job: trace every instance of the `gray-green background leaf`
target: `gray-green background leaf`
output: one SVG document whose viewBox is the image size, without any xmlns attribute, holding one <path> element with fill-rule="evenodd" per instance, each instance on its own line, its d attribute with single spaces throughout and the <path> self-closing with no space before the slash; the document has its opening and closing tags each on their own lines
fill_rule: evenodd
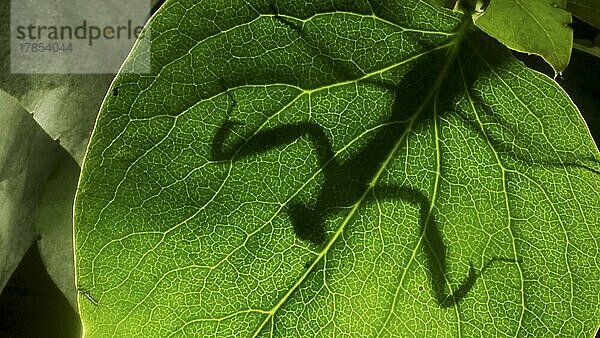
<svg viewBox="0 0 600 338">
<path fill-rule="evenodd" d="M 35 119 L 52 138 L 60 140 L 62 146 L 81 164 L 91 132 L 101 103 L 114 76 L 110 74 L 99 75 L 95 74 L 88 75 L 72 74 L 11 74 L 10 66 L 10 1 L 3 1 L 0 6 L 0 88 L 18 99 L 21 104 L 32 113 Z"/>
<path fill-rule="evenodd" d="M 49 275 L 71 304 L 77 311 L 74 269 L 73 232 L 73 202 L 78 181 L 80 168 L 70 155 L 64 152 L 56 164 L 43 188 L 43 193 L 38 207 L 36 211 L 36 229 L 39 236 L 38 245 L 39 253 Z"/>
<path fill-rule="evenodd" d="M 31 244 L 38 238 L 35 226 L 35 210 L 43 193 L 45 183 L 50 172 L 65 151 L 47 135 L 15 98 L 0 90 L 0 121 L 3 131 L 0 135 L 0 291 L 4 287 L 10 276 Z"/>
</svg>

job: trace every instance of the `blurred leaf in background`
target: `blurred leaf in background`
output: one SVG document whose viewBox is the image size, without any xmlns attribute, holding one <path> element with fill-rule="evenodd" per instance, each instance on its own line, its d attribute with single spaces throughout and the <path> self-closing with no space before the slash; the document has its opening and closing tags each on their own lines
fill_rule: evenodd
<svg viewBox="0 0 600 338">
<path fill-rule="evenodd" d="M 566 8 L 575 16 L 587 23 L 597 28 L 600 28 L 600 0 L 568 0 Z"/>
<path fill-rule="evenodd" d="M 572 30 L 568 25 L 572 22 L 570 13 L 565 10 L 566 0 L 556 0 L 552 2 L 545 0 L 490 0 L 483 12 L 474 16 L 474 21 L 476 26 L 508 47 L 516 51 L 538 55 L 545 59 L 554 69 L 557 74 L 564 71 L 569 63 L 572 47 Z"/>
</svg>

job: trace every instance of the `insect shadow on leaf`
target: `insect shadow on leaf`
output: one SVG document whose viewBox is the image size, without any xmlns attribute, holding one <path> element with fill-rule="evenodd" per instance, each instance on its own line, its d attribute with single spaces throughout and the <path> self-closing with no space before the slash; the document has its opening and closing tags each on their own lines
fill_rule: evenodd
<svg viewBox="0 0 600 338">
<path fill-rule="evenodd" d="M 475 45 L 468 39 L 465 44 L 471 51 L 469 60 L 458 60 L 457 65 L 461 81 L 457 81 L 455 85 L 463 87 L 466 96 L 481 119 L 492 122 L 483 124 L 469 123 L 474 131 L 478 133 L 482 139 L 486 140 L 496 153 L 504 155 L 529 166 L 539 166 L 559 168 L 581 169 L 596 174 L 600 174 L 600 161 L 592 154 L 584 157 L 575 152 L 554 153 L 550 152 L 535 152 L 529 151 L 528 147 L 516 147 L 514 142 L 501 137 L 500 133 L 494 132 L 490 126 L 501 126 L 505 130 L 510 130 L 514 138 L 523 141 L 527 139 L 532 146 L 537 143 L 536 139 L 538 135 L 528 132 L 520 132 L 519 128 L 502 119 L 500 115 L 492 111 L 490 107 L 484 104 L 485 100 L 481 93 L 472 89 L 469 84 L 474 82 L 477 76 L 495 66 L 488 61 L 495 56 L 489 55 L 489 50 L 494 50 L 493 46 L 486 46 L 496 42 L 487 37 L 481 35 L 478 39 L 479 44 Z M 469 122 L 469 117 L 459 112 L 463 119 Z M 481 68 L 479 72 L 473 72 L 473 68 Z M 547 156 L 539 156 L 543 153 Z"/>
<path fill-rule="evenodd" d="M 430 202 L 423 192 L 408 186 L 380 186 L 373 181 L 382 166 L 386 164 L 393 153 L 397 142 L 402 142 L 411 128 L 434 118 L 434 107 L 440 112 L 451 111 L 454 98 L 461 93 L 462 86 L 444 86 L 443 95 L 431 95 L 431 83 L 435 83 L 446 60 L 443 55 L 435 57 L 430 55 L 419 58 L 398 83 L 379 77 L 362 78 L 363 83 L 376 86 L 393 94 L 394 99 L 391 105 L 391 113 L 388 121 L 380 126 L 367 144 L 353 157 L 341 162 L 337 159 L 329 138 L 321 125 L 311 122 L 297 122 L 258 131 L 248 137 L 243 137 L 237 142 L 226 142 L 232 134 L 238 134 L 236 129 L 245 123 L 228 119 L 217 128 L 211 147 L 211 159 L 215 161 L 238 161 L 244 158 L 254 156 L 293 142 L 306 136 L 316 151 L 317 160 L 324 179 L 315 201 L 309 205 L 297 202 L 289 203 L 287 210 L 297 237 L 322 247 L 328 240 L 324 222 L 332 213 L 372 198 L 395 199 L 417 204 L 420 208 L 420 232 L 424 239 L 423 248 L 426 257 L 428 270 L 431 277 L 434 296 L 440 306 L 449 307 L 463 299 L 472 288 L 477 278 L 493 262 L 515 260 L 493 258 L 478 271 L 470 262 L 468 274 L 454 291 L 448 292 L 448 278 L 447 249 L 440 228 L 433 216 Z M 332 63 L 334 79 L 349 78 L 359 81 L 356 69 L 346 69 L 346 65 L 329 56 Z M 324 47 L 313 41 L 306 41 L 322 55 L 328 55 Z M 287 25 L 293 30 L 300 29 L 295 25 Z M 338 76 L 343 73 L 351 75 Z"/>
</svg>

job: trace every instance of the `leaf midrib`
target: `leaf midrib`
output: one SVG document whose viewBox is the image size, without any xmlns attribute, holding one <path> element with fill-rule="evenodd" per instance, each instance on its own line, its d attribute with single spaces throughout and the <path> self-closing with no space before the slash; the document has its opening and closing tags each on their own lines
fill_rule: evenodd
<svg viewBox="0 0 600 338">
<path fill-rule="evenodd" d="M 387 165 L 410 130 L 412 125 L 421 112 L 413 114 L 410 125 L 397 141 L 394 148 L 390 153 L 384 165 L 380 169 L 376 175 L 372 184 L 354 205 L 351 211 L 330 242 L 304 274 L 288 293 L 286 294 L 270 312 L 270 314 L 255 334 L 258 334 L 274 313 L 286 302 L 288 297 L 300 286 L 318 263 L 327 253 L 337 239 L 342 233 L 348 223 L 356 211 L 362 204 L 365 198 L 371 191 L 376 182 L 384 171 Z M 454 36 L 453 41 L 443 44 L 409 57 L 403 60 L 364 75 L 358 78 L 342 82 L 334 83 L 311 89 L 305 89 L 289 84 L 269 83 L 261 86 L 272 85 L 284 85 L 297 88 L 302 92 L 294 99 L 297 99 L 303 95 L 325 90 L 334 87 L 341 86 L 359 82 L 390 70 L 402 65 L 415 61 L 428 54 L 439 51 L 443 49 L 456 47 L 458 41 L 461 36 L 460 32 L 453 33 L 441 32 L 418 31 L 421 33 L 433 33 L 450 36 Z M 248 84 L 229 88 L 210 97 L 204 98 L 183 110 L 180 114 L 173 116 L 173 125 L 162 140 L 149 149 L 132 163 L 123 175 L 122 180 L 118 183 L 112 198 L 100 211 L 96 220 L 96 224 L 99 222 L 109 205 L 113 203 L 123 182 L 124 182 L 132 167 L 147 154 L 164 142 L 176 124 L 178 117 L 186 113 L 193 107 L 198 104 L 237 89 L 244 87 L 248 87 Z M 236 25 L 226 30 L 205 38 L 200 41 L 205 41 L 220 35 L 224 33 L 252 23 L 261 17 L 273 15 L 261 15 L 258 17 L 254 18 L 248 22 Z M 101 254 L 101 252 L 113 243 L 119 242 L 122 239 L 115 239 L 103 246 L 98 254 L 93 258 L 91 275 L 94 276 L 94 262 Z M 191 219 L 204 209 L 206 205 L 197 212 L 163 234 L 163 237 Z M 415 30 L 407 29 L 380 18 L 374 15 L 364 15 L 381 21 L 387 24 L 392 24 L 405 31 L 417 31 Z M 127 128 L 126 126 L 118 137 L 114 138 L 101 154 L 101 158 L 104 159 L 104 152 L 108 150 L 120 137 Z M 171 64 L 182 58 L 180 56 L 163 67 L 155 77 L 154 82 L 160 77 L 160 73 Z M 141 257 L 144 257 L 158 247 L 162 241 L 161 240 Z M 423 107 L 429 102 L 434 91 L 433 89 L 424 101 Z M 139 94 L 130 107 L 130 111 L 140 97 Z M 133 312 L 133 308 L 121 321 L 121 323 Z M 257 133 L 265 126 L 268 120 L 255 132 Z M 95 288 L 95 278 L 92 277 L 93 284 L 90 289 Z M 338 12 L 327 12 L 318 15 L 333 14 Z M 444 76 L 439 76 L 438 83 L 442 82 Z M 127 277 L 118 285 L 121 285 L 129 278 Z M 138 261 L 137 267 L 143 260 L 143 258 Z M 363 15 L 352 12 L 347 12 L 356 15 Z M 119 324 L 115 328 L 115 332 L 118 330 Z M 102 299 L 102 294 L 100 296 L 95 299 Z M 104 290 L 103 294 L 111 290 Z M 131 118 L 126 125 L 132 122 Z M 153 87 L 150 84 L 147 88 Z M 311 19 L 305 19 L 306 22 Z M 135 267 L 130 270 L 135 270 Z"/>
<path fill-rule="evenodd" d="M 252 336 L 254 338 L 260 334 L 267 323 L 272 319 L 275 314 L 287 301 L 294 292 L 300 287 L 315 268 L 326 255 L 344 232 L 348 224 L 367 197 L 373 190 L 376 184 L 387 168 L 389 164 L 394 158 L 396 153 L 412 129 L 415 122 L 432 100 L 436 100 L 441 86 L 446 78 L 450 67 L 454 62 L 457 56 L 461 41 L 469 24 L 469 20 L 463 20 L 457 31 L 455 40 L 450 45 L 450 49 L 446 61 L 433 86 L 419 107 L 410 119 L 408 124 L 404 131 L 396 140 L 393 147 L 384 161 L 369 183 L 368 187 L 354 204 L 334 234 L 331 239 L 310 265 L 300 277 L 269 312 L 265 319 L 260 324 Z M 391 317 L 397 295 L 396 291 L 392 306 L 386 319 L 378 336 L 382 333 L 383 329 Z M 439 168 L 436 171 L 436 181 L 434 194 L 436 194 L 439 177 Z M 419 240 L 415 248 L 415 252 L 419 248 L 423 236 L 420 236 Z M 427 215 L 429 217 L 434 206 L 433 202 Z M 439 150 L 437 162 L 439 166 Z M 437 120 L 437 113 L 433 118 Z M 408 267 L 402 277 L 403 279 Z M 401 280 L 399 284 L 403 284 Z"/>
<path fill-rule="evenodd" d="M 445 49 L 453 46 L 453 43 L 448 43 L 417 54 L 399 62 L 367 74 L 359 78 L 355 79 L 323 86 L 309 90 L 305 90 L 288 84 L 268 84 L 271 85 L 284 85 L 297 88 L 300 92 L 299 94 L 276 113 L 266 119 L 248 139 L 249 140 L 255 135 L 262 131 L 269 122 L 276 117 L 304 95 L 310 95 L 313 93 L 362 81 L 400 66 L 417 60 L 422 57 L 431 53 Z M 99 213 L 95 226 L 102 219 L 102 215 L 115 200 L 121 185 L 126 181 L 127 177 L 134 166 L 143 158 L 161 145 L 167 140 L 169 135 L 175 128 L 178 118 L 189 111 L 191 107 L 173 117 L 174 121 L 169 130 L 161 140 L 155 144 L 134 161 L 130 165 L 123 175 L 123 177 L 116 187 L 112 198 Z M 163 238 L 169 233 L 175 230 L 195 217 L 206 208 L 207 205 L 214 200 L 221 190 L 220 188 L 207 203 L 201 207 L 198 211 L 164 232 L 158 232 L 163 234 Z M 124 238 L 117 238 L 110 241 L 103 246 L 94 257 L 91 263 L 92 267 L 91 273 L 94 277 L 94 268 L 96 259 L 100 257 L 102 252 L 112 244 L 120 242 Z M 196 104 L 213 99 L 219 96 L 242 87 L 247 88 L 248 84 L 243 86 L 233 87 L 208 98 L 204 99 Z M 162 240 L 145 253 L 144 256 L 155 249 Z M 231 172 L 231 166 L 226 178 L 220 187 L 223 187 Z M 131 271 L 135 270 L 143 260 L 142 258 Z M 237 152 L 229 162 L 233 163 L 237 156 Z M 92 276 L 93 283 L 91 288 L 95 288 L 95 278 Z M 122 285 L 128 278 L 127 276 L 119 285 Z M 106 293 L 117 287 L 117 286 L 109 290 L 105 290 Z M 295 194 L 289 198 L 295 197 Z M 257 231 L 263 228 L 261 226 Z M 337 152 L 340 153 L 343 149 Z M 226 260 L 225 257 L 222 262 Z"/>
</svg>

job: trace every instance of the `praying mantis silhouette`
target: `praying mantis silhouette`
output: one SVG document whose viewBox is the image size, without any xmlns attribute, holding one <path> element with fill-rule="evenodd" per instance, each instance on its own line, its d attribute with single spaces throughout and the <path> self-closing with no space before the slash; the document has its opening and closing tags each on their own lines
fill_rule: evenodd
<svg viewBox="0 0 600 338">
<path fill-rule="evenodd" d="M 226 149 L 225 144 L 228 138 L 241 123 L 235 121 L 227 120 L 218 128 L 212 143 L 211 156 L 214 161 L 237 161 L 244 158 L 254 156 L 293 142 L 301 137 L 308 137 L 315 149 L 324 180 L 322 187 L 314 204 L 291 203 L 287 210 L 297 236 L 301 239 L 309 241 L 320 246 L 327 240 L 324 225 L 326 217 L 334 210 L 351 206 L 369 189 L 369 182 L 384 161 L 395 138 L 403 133 L 409 122 L 403 123 L 399 120 L 401 102 L 397 101 L 393 104 L 391 120 L 399 123 L 389 123 L 380 129 L 376 136 L 368 143 L 358 155 L 342 163 L 338 161 L 327 136 L 319 124 L 307 122 L 281 126 L 266 130 L 260 131 L 247 140 L 242 140 Z M 437 224 L 430 212 L 431 206 L 426 196 L 419 190 L 406 186 L 375 186 L 368 198 L 390 198 L 403 200 L 415 203 L 420 207 L 421 234 L 424 240 L 423 247 L 433 282 L 432 288 L 436 299 L 442 307 L 449 307 L 461 300 L 473 286 L 477 278 L 492 262 L 506 259 L 494 258 L 485 264 L 478 273 L 470 262 L 468 274 L 456 290 L 450 293 L 445 292 L 448 269 L 446 256 L 447 248 Z"/>
<path fill-rule="evenodd" d="M 427 82 L 424 77 L 435 75 L 435 67 L 423 62 L 416 62 L 416 66 L 410 69 L 399 84 L 380 79 L 366 79 L 365 82 L 393 92 L 394 96 L 389 120 L 379 128 L 373 138 L 353 157 L 342 162 L 337 159 L 331 143 L 322 126 L 313 122 L 302 121 L 261 130 L 232 144 L 230 137 L 243 122 L 227 119 L 217 128 L 211 147 L 211 161 L 236 161 L 245 158 L 259 155 L 273 149 L 292 143 L 301 138 L 308 138 L 315 151 L 321 173 L 325 177 L 315 202 L 309 205 L 293 202 L 286 207 L 296 234 L 299 238 L 322 246 L 327 240 L 327 235 L 324 227 L 325 221 L 333 211 L 350 207 L 356 203 L 365 195 L 369 199 L 396 199 L 416 203 L 420 210 L 420 232 L 423 239 L 422 245 L 431 277 L 434 296 L 440 306 L 449 307 L 459 302 L 473 287 L 477 278 L 495 261 L 515 261 L 510 259 L 492 258 L 478 272 L 470 262 L 468 274 L 454 291 L 448 292 L 448 279 L 447 248 L 439 227 L 432 214 L 431 204 L 423 192 L 408 186 L 393 186 L 371 185 L 371 181 L 387 159 L 398 138 L 415 124 L 409 113 L 419 101 L 428 100 L 424 93 L 428 92 Z M 430 101 L 427 106 L 433 109 L 433 101 L 437 100 L 437 107 L 450 104 L 450 98 L 457 92 L 450 90 L 448 94 Z M 332 62 L 333 74 L 341 74 L 338 65 Z M 296 31 L 302 28 L 282 20 L 286 24 Z M 411 88 L 412 95 L 403 95 L 403 89 Z M 415 119 L 424 120 L 427 114 L 423 113 Z M 223 91 L 228 93 L 226 85 L 222 81 Z"/>
</svg>

